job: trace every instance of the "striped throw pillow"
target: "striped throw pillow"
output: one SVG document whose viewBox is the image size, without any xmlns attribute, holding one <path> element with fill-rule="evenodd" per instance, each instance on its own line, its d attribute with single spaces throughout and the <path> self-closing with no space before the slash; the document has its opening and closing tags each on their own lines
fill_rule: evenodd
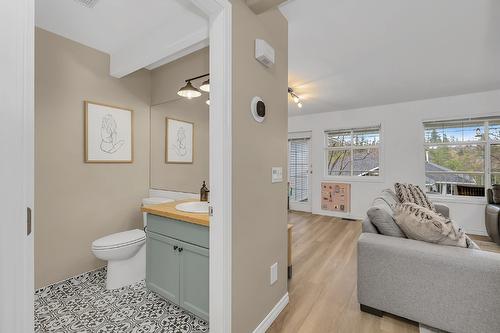
<svg viewBox="0 0 500 333">
<path fill-rule="evenodd" d="M 428 198 L 422 189 L 417 185 L 410 184 L 396 183 L 395 186 L 395 191 L 398 198 L 401 203 L 413 203 L 425 208 L 429 209 L 433 211 L 436 211 L 434 206 Z"/>
</svg>

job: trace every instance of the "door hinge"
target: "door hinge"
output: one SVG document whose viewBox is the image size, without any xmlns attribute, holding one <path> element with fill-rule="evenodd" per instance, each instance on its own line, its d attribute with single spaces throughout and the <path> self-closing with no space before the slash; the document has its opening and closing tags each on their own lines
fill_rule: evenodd
<svg viewBox="0 0 500 333">
<path fill-rule="evenodd" d="M 209 216 L 213 216 L 213 211 L 214 213 L 213 207 L 214 206 L 209 206 Z"/>
<path fill-rule="evenodd" d="M 30 207 L 27 207 L 27 235 L 29 236 L 31 234 L 32 228 L 32 211 Z"/>
</svg>

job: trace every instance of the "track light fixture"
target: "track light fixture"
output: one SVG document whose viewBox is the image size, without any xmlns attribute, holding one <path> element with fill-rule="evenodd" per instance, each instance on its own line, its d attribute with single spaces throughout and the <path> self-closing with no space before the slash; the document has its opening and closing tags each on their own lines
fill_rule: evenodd
<svg viewBox="0 0 500 333">
<path fill-rule="evenodd" d="M 202 95 L 200 89 L 205 92 L 210 92 L 209 79 L 203 82 L 199 89 L 192 85 L 191 81 L 199 79 L 204 77 L 209 76 L 209 73 L 202 75 L 188 79 L 185 80 L 186 84 L 186 85 L 179 89 L 180 90 L 176 93 L 180 96 L 183 97 L 190 99 L 198 97 Z"/>
<path fill-rule="evenodd" d="M 298 108 L 302 108 L 303 106 L 303 105 L 299 96 L 295 94 L 292 88 L 288 87 L 288 92 L 290 95 L 293 101 L 297 104 Z"/>
</svg>

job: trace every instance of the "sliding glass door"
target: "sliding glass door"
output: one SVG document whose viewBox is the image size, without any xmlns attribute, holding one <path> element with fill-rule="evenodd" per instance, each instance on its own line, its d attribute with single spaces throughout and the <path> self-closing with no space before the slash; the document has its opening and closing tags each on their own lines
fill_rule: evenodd
<svg viewBox="0 0 500 333">
<path fill-rule="evenodd" d="M 289 189 L 288 193 L 290 209 L 294 210 L 310 212 L 311 210 L 311 152 L 311 138 L 310 133 L 290 133 L 288 141 L 288 171 Z"/>
</svg>

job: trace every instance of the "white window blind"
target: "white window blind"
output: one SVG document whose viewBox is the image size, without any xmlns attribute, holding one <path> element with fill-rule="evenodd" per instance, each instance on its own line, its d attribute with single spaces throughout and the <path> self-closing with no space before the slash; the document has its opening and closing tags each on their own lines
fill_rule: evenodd
<svg viewBox="0 0 500 333">
<path fill-rule="evenodd" d="M 307 202 L 309 194 L 309 165 L 310 163 L 309 138 L 288 139 L 289 147 L 289 169 L 288 171 L 290 187 L 290 200 L 298 202 Z"/>
</svg>

